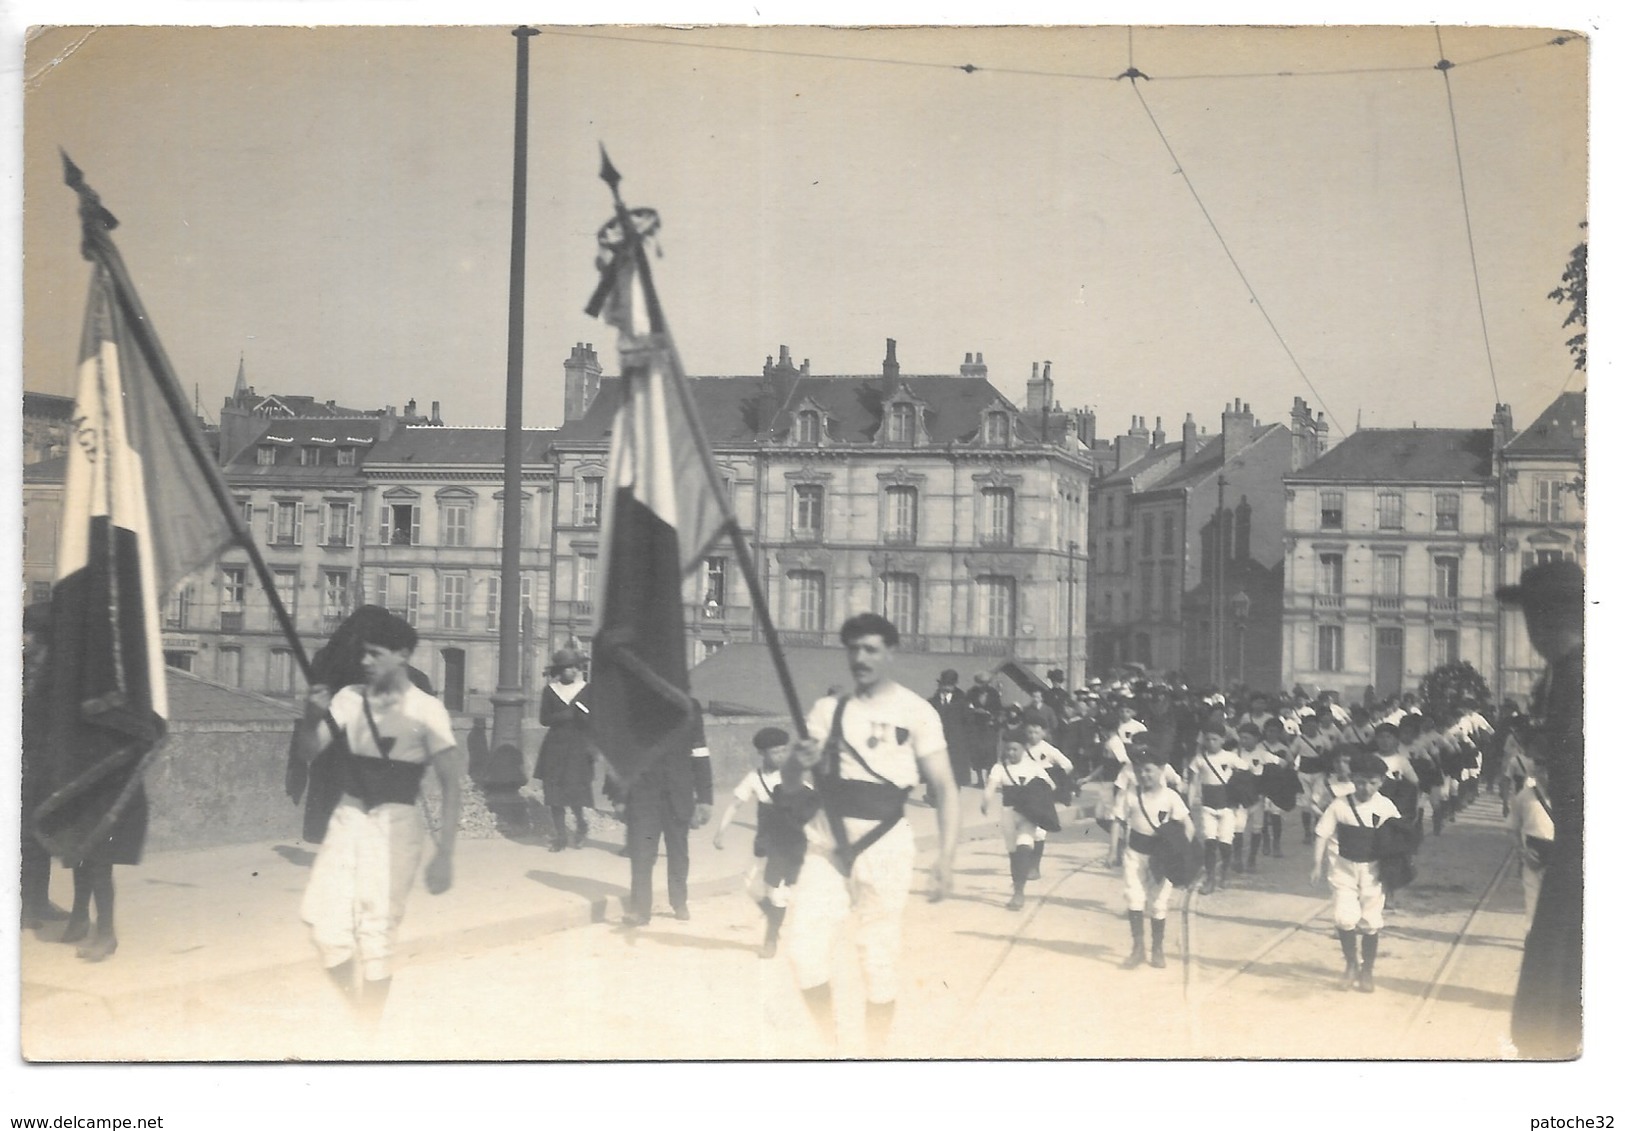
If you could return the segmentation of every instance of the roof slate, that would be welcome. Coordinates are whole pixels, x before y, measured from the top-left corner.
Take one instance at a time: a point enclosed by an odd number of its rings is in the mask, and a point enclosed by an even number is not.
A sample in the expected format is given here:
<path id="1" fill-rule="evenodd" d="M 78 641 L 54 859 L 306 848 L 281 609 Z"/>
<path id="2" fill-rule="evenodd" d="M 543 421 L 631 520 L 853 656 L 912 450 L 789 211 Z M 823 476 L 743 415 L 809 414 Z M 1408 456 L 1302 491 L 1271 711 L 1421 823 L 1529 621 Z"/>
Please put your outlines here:
<path id="1" fill-rule="evenodd" d="M 1525 455 L 1542 454 L 1581 455 L 1584 451 L 1585 433 L 1586 395 L 1584 391 L 1563 393 L 1542 412 L 1530 426 L 1515 436 L 1503 450 L 1508 453 Z"/>
<path id="2" fill-rule="evenodd" d="M 411 426 L 398 429 L 389 439 L 374 446 L 365 460 L 368 466 L 407 464 L 434 466 L 462 464 L 499 465 L 504 461 L 505 429 L 499 428 L 445 427 L 440 426 Z M 547 458 L 556 430 L 527 428 L 523 434 L 522 463 L 541 463 Z"/>
<path id="3" fill-rule="evenodd" d="M 1409 429 L 1359 429 L 1320 459 L 1288 477 L 1293 480 L 1402 483 L 1488 481 L 1492 479 L 1493 432 L 1488 429 L 1460 429 L 1415 428 Z"/>

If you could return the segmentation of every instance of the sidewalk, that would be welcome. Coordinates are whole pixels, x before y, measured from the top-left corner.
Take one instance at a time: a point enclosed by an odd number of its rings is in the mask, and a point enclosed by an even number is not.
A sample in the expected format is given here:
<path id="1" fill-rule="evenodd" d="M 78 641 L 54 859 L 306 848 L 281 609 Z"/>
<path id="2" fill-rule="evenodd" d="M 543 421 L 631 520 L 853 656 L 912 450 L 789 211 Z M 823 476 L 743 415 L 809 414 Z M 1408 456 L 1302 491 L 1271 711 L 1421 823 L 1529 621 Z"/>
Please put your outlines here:
<path id="1" fill-rule="evenodd" d="M 21 1010 L 25 1039 L 31 1028 L 118 1018 L 121 1004 L 166 997 L 195 998 L 237 983 L 276 984 L 294 970 L 315 970 L 316 956 L 298 909 L 317 846 L 291 839 L 179 852 L 150 853 L 141 865 L 117 870 L 118 954 L 99 965 L 80 961 L 74 947 L 53 942 L 61 926 L 24 933 L 21 942 Z M 437 898 L 416 886 L 398 940 L 399 961 L 473 952 L 597 922 L 620 920 L 630 864 L 617 853 L 624 842 L 624 827 L 600 814 L 586 847 L 550 853 L 544 837 L 458 839 L 453 889 Z M 712 848 L 713 824 L 690 834 L 690 899 L 697 900 L 739 889 L 752 863 L 753 825 L 741 819 L 728 831 L 722 851 Z M 998 834 L 995 825 L 980 814 L 979 790 L 961 790 L 962 840 Z M 922 853 L 935 848 L 935 811 L 911 801 L 909 817 Z M 72 900 L 69 872 L 53 870 L 52 898 L 64 907 Z M 663 858 L 655 867 L 655 917 L 668 914 Z"/>

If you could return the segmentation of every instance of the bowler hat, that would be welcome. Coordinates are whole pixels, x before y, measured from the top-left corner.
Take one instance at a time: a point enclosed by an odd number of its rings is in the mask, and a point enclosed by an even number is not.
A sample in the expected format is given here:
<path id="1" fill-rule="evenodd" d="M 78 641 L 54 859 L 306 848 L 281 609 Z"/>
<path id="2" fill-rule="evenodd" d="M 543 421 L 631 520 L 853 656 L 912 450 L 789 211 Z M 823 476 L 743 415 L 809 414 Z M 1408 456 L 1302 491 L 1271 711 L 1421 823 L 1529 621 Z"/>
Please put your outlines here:
<path id="1" fill-rule="evenodd" d="M 939 676 L 938 683 L 946 685 L 957 685 L 959 678 L 958 672 L 953 669 L 945 669 Z"/>
<path id="2" fill-rule="evenodd" d="M 1538 564 L 1524 571 L 1518 585 L 1499 587 L 1495 595 L 1503 602 L 1531 609 L 1555 610 L 1578 609 L 1583 607 L 1584 576 L 1581 567 L 1573 561 L 1561 560 Z"/>

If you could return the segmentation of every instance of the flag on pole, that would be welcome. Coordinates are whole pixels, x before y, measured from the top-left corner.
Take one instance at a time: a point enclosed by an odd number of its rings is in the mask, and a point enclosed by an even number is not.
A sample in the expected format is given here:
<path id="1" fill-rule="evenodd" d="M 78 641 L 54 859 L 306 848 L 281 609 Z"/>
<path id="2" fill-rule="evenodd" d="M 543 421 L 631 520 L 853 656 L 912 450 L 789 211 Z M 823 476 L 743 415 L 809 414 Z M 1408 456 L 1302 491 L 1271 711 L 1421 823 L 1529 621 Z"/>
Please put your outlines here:
<path id="1" fill-rule="evenodd" d="M 623 399 L 613 423 L 607 479 L 613 492 L 603 530 L 592 663 L 594 740 L 623 783 L 630 784 L 659 756 L 689 739 L 692 717 L 681 583 L 720 538 L 732 516 L 715 489 L 708 444 L 692 425 L 676 383 L 683 380 L 671 340 L 659 316 L 657 301 L 635 285 L 647 266 L 640 244 L 659 224 L 652 210 L 618 208 L 618 217 L 599 234 L 607 255 L 600 265 L 605 277 L 587 312 L 603 317 L 618 329 Z"/>
<path id="2" fill-rule="evenodd" d="M 138 859 L 144 824 L 140 777 L 165 732 L 168 711 L 158 604 L 178 582 L 234 540 L 230 521 L 213 499 L 187 444 L 198 439 L 194 422 L 174 407 L 186 404 L 107 233 L 117 224 L 64 154 L 67 183 L 80 192 L 85 254 L 94 267 L 81 347 L 52 600 L 51 643 L 45 688 L 49 741 L 41 778 L 45 798 L 30 817 L 35 834 L 52 852 L 71 862 L 88 858 L 125 862 Z"/>

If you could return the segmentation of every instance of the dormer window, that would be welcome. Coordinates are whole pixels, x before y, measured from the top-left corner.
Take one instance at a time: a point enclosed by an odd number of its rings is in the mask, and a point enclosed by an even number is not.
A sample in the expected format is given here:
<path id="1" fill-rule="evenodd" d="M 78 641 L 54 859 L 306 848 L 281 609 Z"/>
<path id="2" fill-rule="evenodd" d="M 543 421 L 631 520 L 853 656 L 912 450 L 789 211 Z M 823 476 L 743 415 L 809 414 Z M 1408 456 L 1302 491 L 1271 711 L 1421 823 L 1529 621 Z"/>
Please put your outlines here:
<path id="1" fill-rule="evenodd" d="M 276 447 L 269 445 L 262 445 L 257 448 L 256 459 L 258 466 L 273 466 L 277 463 L 276 456 Z"/>
<path id="2" fill-rule="evenodd" d="M 1008 414 L 1001 412 L 990 412 L 986 418 L 986 438 L 988 443 L 998 445 L 1008 444 L 1010 437 L 1010 423 Z"/>
<path id="3" fill-rule="evenodd" d="M 801 410 L 797 415 L 796 422 L 795 439 L 797 443 L 815 444 L 819 441 L 822 428 L 821 414 L 815 409 Z"/>
<path id="4" fill-rule="evenodd" d="M 915 441 L 917 424 L 916 409 L 913 404 L 893 404 L 888 412 L 887 425 L 887 438 L 889 442 L 912 445 Z"/>

